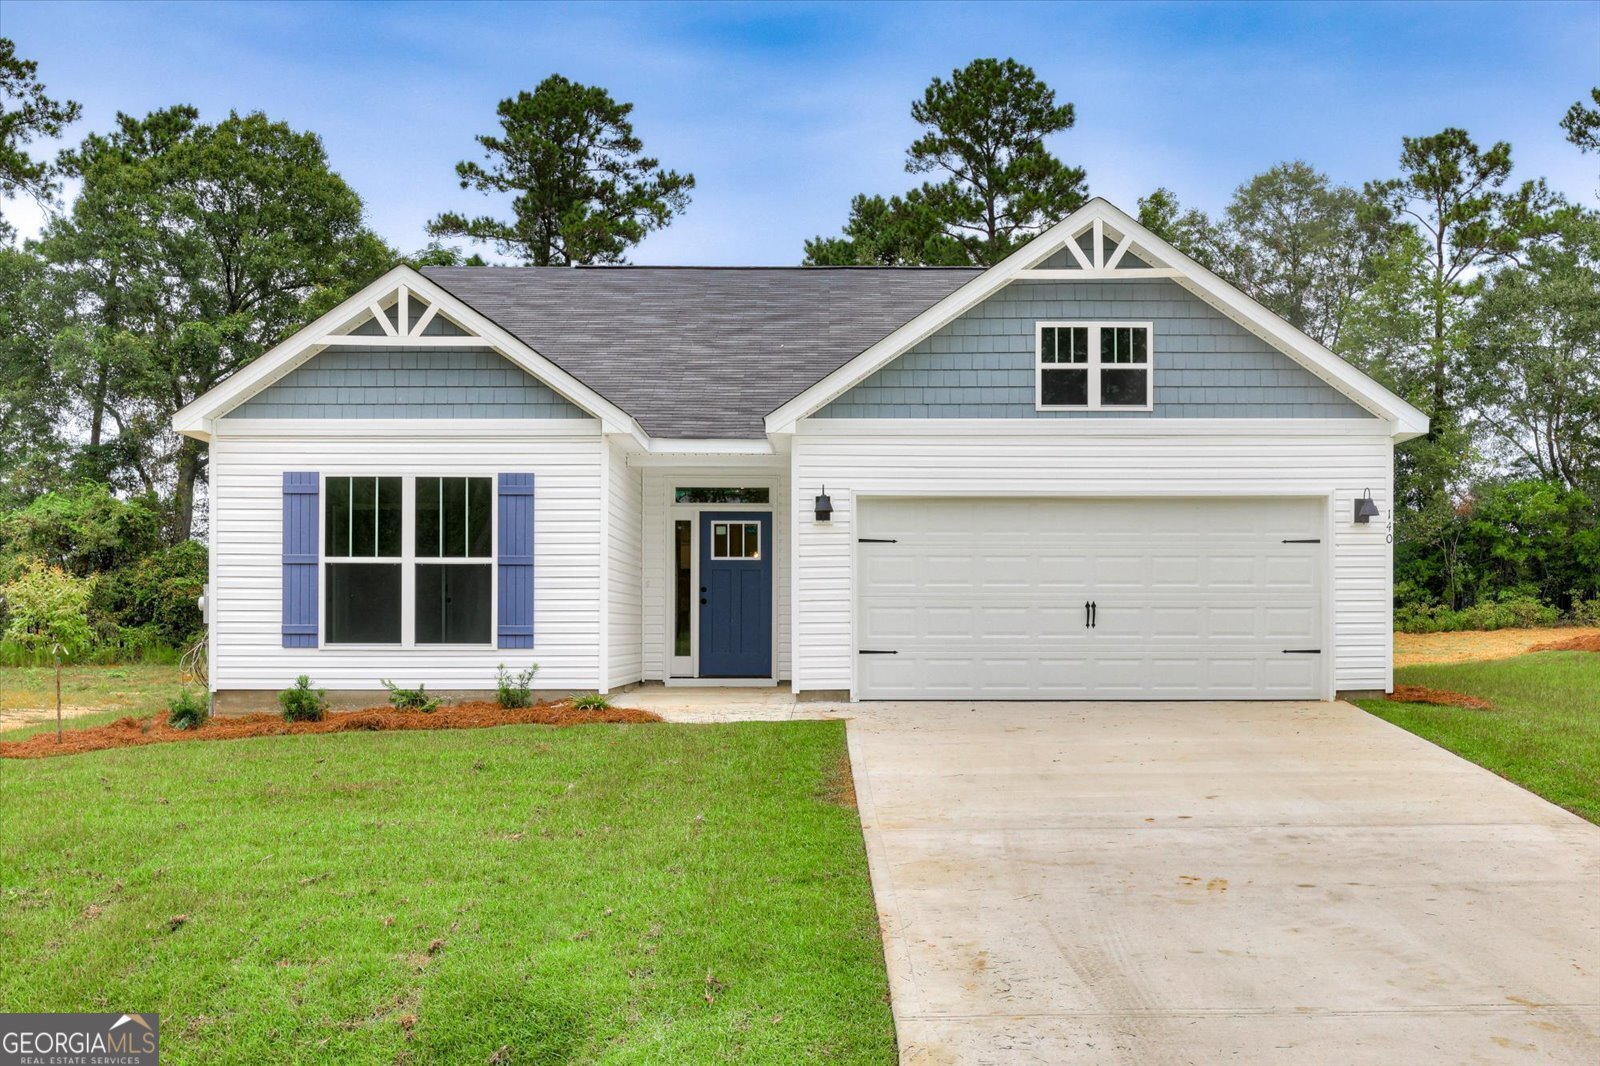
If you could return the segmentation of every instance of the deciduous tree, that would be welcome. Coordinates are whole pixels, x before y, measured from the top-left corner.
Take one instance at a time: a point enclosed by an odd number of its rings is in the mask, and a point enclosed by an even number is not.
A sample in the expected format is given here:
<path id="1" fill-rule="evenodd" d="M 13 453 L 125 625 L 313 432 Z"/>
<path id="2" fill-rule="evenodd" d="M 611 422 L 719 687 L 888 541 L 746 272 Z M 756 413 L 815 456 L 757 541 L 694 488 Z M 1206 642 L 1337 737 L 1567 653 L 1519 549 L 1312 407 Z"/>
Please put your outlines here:
<path id="1" fill-rule="evenodd" d="M 205 125 L 192 107 L 173 107 L 140 119 L 120 114 L 112 134 L 92 136 L 64 159 L 70 173 L 82 180 L 84 190 L 68 215 L 51 226 L 42 244 L 72 308 L 73 330 L 64 349 L 87 409 L 103 405 L 144 487 L 171 491 L 175 535 L 186 538 L 192 525 L 195 485 L 204 478 L 205 447 L 189 438 L 176 439 L 169 428 L 172 414 L 387 267 L 396 257 L 364 226 L 360 197 L 330 168 L 320 138 L 253 112 Z"/>

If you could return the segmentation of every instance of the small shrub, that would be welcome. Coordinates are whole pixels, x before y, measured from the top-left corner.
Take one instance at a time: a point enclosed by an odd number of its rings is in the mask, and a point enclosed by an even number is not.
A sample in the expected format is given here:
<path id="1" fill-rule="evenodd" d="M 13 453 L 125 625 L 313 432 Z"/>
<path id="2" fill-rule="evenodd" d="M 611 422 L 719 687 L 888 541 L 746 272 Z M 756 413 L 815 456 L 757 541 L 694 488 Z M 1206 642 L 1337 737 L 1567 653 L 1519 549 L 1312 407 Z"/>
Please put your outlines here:
<path id="1" fill-rule="evenodd" d="M 508 671 L 503 663 L 497 667 L 497 698 L 500 706 L 504 709 L 516 709 L 529 707 L 532 702 L 532 683 L 539 668 L 536 663 L 526 669 L 515 673 Z"/>
<path id="2" fill-rule="evenodd" d="M 574 708 L 587 711 L 604 710 L 608 709 L 612 706 L 609 698 L 605 695 L 597 693 L 585 693 L 574 696 L 571 701 Z"/>
<path id="3" fill-rule="evenodd" d="M 89 602 L 96 583 L 94 578 L 78 578 L 61 568 L 30 559 L 20 574 L 0 591 L 6 615 L 4 638 L 7 643 L 41 655 L 52 656 L 55 645 L 61 645 L 64 656 L 69 658 L 86 651 L 94 645 L 94 633 L 88 621 Z"/>
<path id="4" fill-rule="evenodd" d="M 279 693 L 279 701 L 283 708 L 282 714 L 285 722 L 308 721 L 321 721 L 327 711 L 326 691 L 322 689 L 312 689 L 308 675 L 300 675 L 297 679 L 295 686 Z"/>
<path id="5" fill-rule="evenodd" d="M 169 704 L 168 725 L 172 728 L 181 730 L 196 729 L 203 724 L 207 711 L 206 704 L 193 689 L 185 688 Z"/>
<path id="6" fill-rule="evenodd" d="M 1578 624 L 1588 626 L 1600 626 L 1600 598 L 1585 600 L 1574 598 L 1570 614 L 1572 621 Z"/>
<path id="7" fill-rule="evenodd" d="M 389 702 L 398 710 L 412 710 L 431 713 L 439 707 L 441 702 L 438 698 L 428 696 L 425 691 L 425 685 L 420 685 L 415 689 L 402 688 L 387 680 L 381 681 L 389 692 Z"/>

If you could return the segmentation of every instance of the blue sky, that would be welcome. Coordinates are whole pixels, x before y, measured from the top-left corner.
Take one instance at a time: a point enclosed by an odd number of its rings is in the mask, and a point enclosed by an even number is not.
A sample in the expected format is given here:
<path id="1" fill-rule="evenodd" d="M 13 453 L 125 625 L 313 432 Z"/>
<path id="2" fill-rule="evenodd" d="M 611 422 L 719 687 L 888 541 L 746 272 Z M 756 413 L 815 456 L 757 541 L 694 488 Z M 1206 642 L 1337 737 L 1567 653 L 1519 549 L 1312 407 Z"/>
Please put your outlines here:
<path id="1" fill-rule="evenodd" d="M 476 213 L 495 205 L 455 183 L 454 162 L 478 156 L 473 136 L 493 128 L 495 103 L 557 71 L 635 103 L 635 130 L 665 165 L 695 173 L 698 186 L 689 212 L 634 251 L 635 263 L 798 263 L 805 237 L 837 231 L 855 192 L 899 193 L 914 182 L 903 170 L 904 149 L 917 133 L 908 106 L 932 78 L 981 55 L 1016 57 L 1077 106 L 1078 124 L 1050 144 L 1060 157 L 1087 168 L 1091 190 L 1131 210 L 1137 197 L 1165 184 L 1187 202 L 1215 211 L 1243 179 L 1284 159 L 1301 158 L 1350 184 L 1394 173 L 1401 138 L 1459 124 L 1481 142 L 1511 141 L 1519 177 L 1545 176 L 1559 191 L 1593 201 L 1600 163 L 1565 144 L 1557 123 L 1568 106 L 1600 81 L 1600 2 L 1493 4 L 938 4 L 581 4 L 75 4 L 0 0 L 0 32 L 36 61 L 51 92 L 82 101 L 86 115 L 72 133 L 106 129 L 114 115 L 188 101 L 209 117 L 254 108 L 323 135 L 334 167 L 362 194 L 376 231 L 403 250 L 422 246 L 426 218 L 446 208 Z M 26 233 L 38 225 L 28 205 L 5 205 Z"/>

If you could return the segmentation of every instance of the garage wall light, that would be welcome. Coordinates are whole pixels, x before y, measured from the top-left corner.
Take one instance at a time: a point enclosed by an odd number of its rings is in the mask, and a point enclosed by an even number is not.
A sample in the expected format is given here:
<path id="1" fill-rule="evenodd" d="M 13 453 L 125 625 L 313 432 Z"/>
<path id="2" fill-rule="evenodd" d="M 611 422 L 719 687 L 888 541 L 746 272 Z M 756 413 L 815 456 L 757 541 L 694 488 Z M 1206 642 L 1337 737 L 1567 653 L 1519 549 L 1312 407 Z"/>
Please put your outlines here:
<path id="1" fill-rule="evenodd" d="M 1358 498 L 1354 501 L 1354 521 L 1358 524 L 1368 524 L 1372 518 L 1378 517 L 1380 513 L 1377 505 L 1371 497 L 1371 490 L 1367 489 L 1362 497 Z"/>
<path id="2" fill-rule="evenodd" d="M 824 485 L 821 494 L 817 495 L 814 502 L 815 518 L 817 522 L 829 522 L 833 511 L 833 507 Z"/>

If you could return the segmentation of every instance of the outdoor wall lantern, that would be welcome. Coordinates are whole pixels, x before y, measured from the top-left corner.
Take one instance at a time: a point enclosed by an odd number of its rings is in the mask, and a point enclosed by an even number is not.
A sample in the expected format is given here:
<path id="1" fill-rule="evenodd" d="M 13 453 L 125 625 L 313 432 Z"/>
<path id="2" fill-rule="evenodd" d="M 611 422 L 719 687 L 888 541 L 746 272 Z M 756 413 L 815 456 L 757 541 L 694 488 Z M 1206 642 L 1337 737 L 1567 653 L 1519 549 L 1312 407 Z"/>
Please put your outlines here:
<path id="1" fill-rule="evenodd" d="M 1362 496 L 1354 501 L 1354 521 L 1359 524 L 1368 524 L 1372 518 L 1379 516 L 1379 509 L 1376 503 L 1372 500 L 1370 488 Z"/>
<path id="2" fill-rule="evenodd" d="M 824 485 L 822 493 L 815 497 L 814 505 L 815 513 L 816 522 L 830 522 L 833 507 Z"/>

